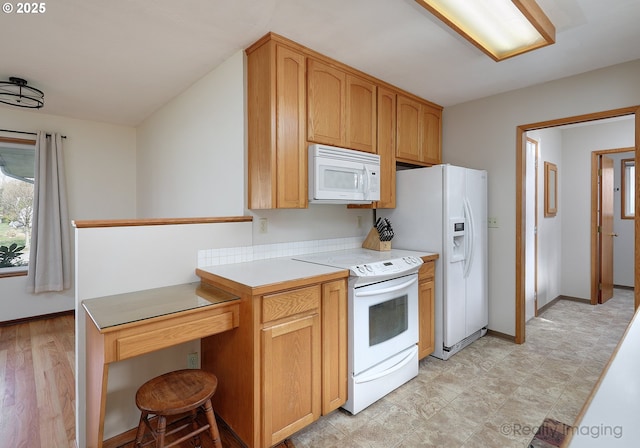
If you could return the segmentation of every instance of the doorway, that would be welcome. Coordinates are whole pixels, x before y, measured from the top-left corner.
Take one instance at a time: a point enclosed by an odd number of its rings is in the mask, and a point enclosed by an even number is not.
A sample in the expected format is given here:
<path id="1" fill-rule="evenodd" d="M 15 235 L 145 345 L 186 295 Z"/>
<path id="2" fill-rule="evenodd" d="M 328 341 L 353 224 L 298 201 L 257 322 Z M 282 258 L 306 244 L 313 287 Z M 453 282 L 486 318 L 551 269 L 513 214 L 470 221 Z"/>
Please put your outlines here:
<path id="1" fill-rule="evenodd" d="M 633 232 L 633 227 L 623 220 L 633 219 L 633 212 L 625 212 L 625 193 L 629 186 L 624 183 L 624 161 L 633 160 L 635 165 L 634 148 L 622 148 L 591 152 L 591 195 L 593 199 L 591 203 L 591 294 L 590 301 L 592 305 L 605 302 L 613 297 L 614 284 L 627 286 L 632 283 L 631 275 L 624 272 L 615 274 L 614 266 L 619 266 L 621 261 L 628 265 L 633 263 L 633 254 L 619 254 L 622 248 L 633 244 L 628 234 Z M 617 228 L 623 228 L 624 232 L 613 231 Z M 622 241 L 618 241 L 618 236 L 622 236 Z M 621 265 L 617 270 L 625 267 Z"/>
<path id="2" fill-rule="evenodd" d="M 525 343 L 526 315 L 525 289 L 526 281 L 526 223 L 525 206 L 527 202 L 526 197 L 526 132 L 536 130 L 572 124 L 590 122 L 602 119 L 635 115 L 635 149 L 636 158 L 640 157 L 640 106 L 630 107 L 542 122 L 523 125 L 517 127 L 516 151 L 516 208 L 517 212 L 516 219 L 516 290 L 515 343 Z M 640 193 L 636 187 L 635 191 L 634 246 L 636 257 L 640 254 L 640 229 L 639 208 Z M 636 310 L 640 305 L 640 267 L 637 262 L 634 267 L 634 301 Z M 635 186 L 640 185 L 640 173 L 635 172 Z"/>

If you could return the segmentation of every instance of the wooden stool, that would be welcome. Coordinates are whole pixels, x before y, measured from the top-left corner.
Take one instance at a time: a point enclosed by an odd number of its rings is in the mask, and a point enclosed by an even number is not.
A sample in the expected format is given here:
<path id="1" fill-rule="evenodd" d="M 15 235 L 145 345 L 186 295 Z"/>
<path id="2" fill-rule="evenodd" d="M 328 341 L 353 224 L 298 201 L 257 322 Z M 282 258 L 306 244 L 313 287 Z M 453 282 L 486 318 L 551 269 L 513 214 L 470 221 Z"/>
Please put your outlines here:
<path id="1" fill-rule="evenodd" d="M 166 448 L 177 445 L 191 438 L 195 439 L 196 446 L 200 446 L 200 433 L 209 430 L 215 448 L 222 448 L 220 437 L 211 403 L 211 399 L 217 389 L 217 379 L 215 375 L 198 369 L 187 369 L 167 373 L 152 379 L 141 386 L 136 393 L 136 404 L 141 412 L 141 416 L 134 447 L 138 448 L 150 443 L 141 444 L 145 433 L 145 427 L 149 429 L 156 443 L 156 448 Z M 176 428 L 166 433 L 166 417 L 191 412 L 191 421 Z M 193 431 L 165 446 L 165 437 L 182 430 L 190 425 Z M 196 421 L 197 412 L 200 406 L 203 410 L 208 423 L 200 427 Z M 157 428 L 153 428 L 148 419 L 150 414 L 157 416 Z"/>

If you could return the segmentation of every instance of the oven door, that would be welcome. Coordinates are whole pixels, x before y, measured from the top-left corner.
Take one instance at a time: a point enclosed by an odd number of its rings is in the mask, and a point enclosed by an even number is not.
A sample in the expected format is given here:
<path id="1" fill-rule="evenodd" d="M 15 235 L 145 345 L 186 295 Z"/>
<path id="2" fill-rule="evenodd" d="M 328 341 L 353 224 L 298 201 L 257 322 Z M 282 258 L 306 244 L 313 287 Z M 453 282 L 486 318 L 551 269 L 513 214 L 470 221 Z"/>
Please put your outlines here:
<path id="1" fill-rule="evenodd" d="M 349 303 L 351 335 L 350 342 L 353 363 L 350 367 L 352 374 L 356 375 L 372 367 L 418 343 L 418 273 L 351 289 Z"/>

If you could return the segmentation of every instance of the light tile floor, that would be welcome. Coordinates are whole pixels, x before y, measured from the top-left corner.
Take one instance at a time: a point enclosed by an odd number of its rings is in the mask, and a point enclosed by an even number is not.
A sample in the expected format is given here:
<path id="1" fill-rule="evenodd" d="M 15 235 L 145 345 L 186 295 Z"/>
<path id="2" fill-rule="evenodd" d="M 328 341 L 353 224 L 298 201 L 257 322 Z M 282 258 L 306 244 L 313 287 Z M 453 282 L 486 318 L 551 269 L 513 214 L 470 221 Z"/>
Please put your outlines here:
<path id="1" fill-rule="evenodd" d="M 421 360 L 419 376 L 353 417 L 341 408 L 291 437 L 296 448 L 310 448 L 475 447 L 527 447 L 545 416 L 572 425 L 633 315 L 633 291 L 616 289 L 614 298 L 602 305 L 594 306 L 574 301 L 560 300 L 542 314 L 526 323 L 526 344 L 518 345 L 493 336 L 485 336 L 445 362 L 432 357 Z"/>

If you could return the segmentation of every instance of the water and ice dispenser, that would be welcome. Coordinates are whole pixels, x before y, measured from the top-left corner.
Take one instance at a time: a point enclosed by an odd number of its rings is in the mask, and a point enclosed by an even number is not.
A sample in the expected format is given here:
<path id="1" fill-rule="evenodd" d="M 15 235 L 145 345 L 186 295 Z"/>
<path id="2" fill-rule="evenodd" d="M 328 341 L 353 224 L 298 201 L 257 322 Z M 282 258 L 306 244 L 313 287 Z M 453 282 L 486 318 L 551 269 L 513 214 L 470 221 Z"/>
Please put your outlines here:
<path id="1" fill-rule="evenodd" d="M 465 222 L 464 218 L 454 218 L 450 220 L 451 239 L 450 243 L 452 246 L 450 261 L 452 263 L 462 261 L 465 259 Z"/>

